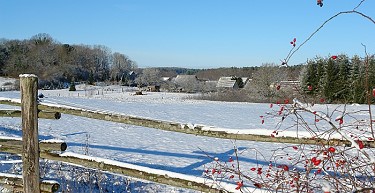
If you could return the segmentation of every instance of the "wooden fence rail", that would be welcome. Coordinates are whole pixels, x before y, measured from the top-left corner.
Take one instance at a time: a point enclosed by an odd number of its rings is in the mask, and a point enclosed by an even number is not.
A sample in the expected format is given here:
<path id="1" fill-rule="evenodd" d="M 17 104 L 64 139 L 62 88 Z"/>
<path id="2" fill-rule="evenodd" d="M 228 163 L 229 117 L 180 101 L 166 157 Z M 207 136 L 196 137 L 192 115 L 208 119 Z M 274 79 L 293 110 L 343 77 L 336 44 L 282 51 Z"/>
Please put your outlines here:
<path id="1" fill-rule="evenodd" d="M 17 154 L 21 154 L 22 152 L 23 145 L 22 138 L 4 137 L 0 137 L 0 152 L 4 152 Z M 57 151 L 59 152 L 64 151 L 67 149 L 67 145 L 64 141 L 54 140 L 41 140 L 43 141 L 39 141 L 39 147 L 41 152 Z"/>
<path id="2" fill-rule="evenodd" d="M 68 152 L 62 154 L 50 152 L 41 152 L 41 157 L 46 159 L 65 162 L 83 166 L 89 168 L 91 168 L 118 174 L 135 177 L 137 178 L 178 187 L 179 187 L 197 190 L 203 192 L 209 192 L 216 193 L 222 192 L 214 181 L 205 178 L 199 177 L 182 177 L 186 175 L 177 173 L 155 169 L 139 166 L 121 162 L 100 158 L 94 157 Z M 195 178 L 195 180 L 187 180 L 190 178 Z M 226 185 L 228 188 L 232 185 Z M 221 184 L 225 184 L 224 182 Z"/>
<path id="3" fill-rule="evenodd" d="M 3 184 L 10 187 L 10 189 L 11 189 L 18 191 L 16 192 L 23 191 L 23 180 L 21 175 L 17 175 L 4 173 L 0 173 L 0 184 Z M 42 180 L 39 182 L 40 186 L 40 191 L 43 192 L 57 192 L 60 186 L 57 181 L 51 180 Z"/>
<path id="4" fill-rule="evenodd" d="M 216 184 L 207 179 L 196 177 L 197 180 L 193 181 L 181 178 L 182 174 L 176 174 L 176 173 L 143 167 L 121 162 L 100 158 L 68 152 L 64 153 L 59 153 L 52 151 L 40 151 L 40 158 L 51 160 L 60 161 L 67 163 L 78 165 L 89 168 L 96 169 L 109 172 L 138 178 L 179 187 L 197 190 L 203 192 L 220 192 L 215 186 Z M 21 150 L 17 149 L 2 149 L 1 147 L 0 152 L 13 153 L 19 154 Z M 2 180 L 0 174 L 0 184 L 4 184 Z M 17 186 L 22 187 L 22 183 L 17 183 Z M 7 175 L 2 178 L 6 179 Z"/>
<path id="5" fill-rule="evenodd" d="M 245 134 L 241 134 L 229 133 L 224 131 L 220 131 L 206 130 L 201 125 L 196 125 L 192 127 L 187 124 L 182 123 L 158 120 L 151 119 L 132 116 L 109 113 L 91 111 L 82 109 L 65 107 L 59 106 L 59 107 L 40 104 L 38 108 L 44 111 L 49 111 L 51 112 L 58 111 L 62 113 L 96 119 L 116 122 L 159 129 L 164 130 L 209 137 L 212 137 L 228 139 L 243 140 L 266 142 L 282 143 L 301 144 L 326 145 L 346 145 L 350 146 L 352 143 L 346 140 L 335 139 L 331 139 L 327 140 L 322 138 L 320 139 L 300 138 L 296 137 L 272 137 L 269 135 Z M 11 100 L 0 100 L 0 104 L 15 105 L 19 105 L 19 103 Z M 375 148 L 375 141 L 363 141 L 365 147 Z"/>
<path id="6" fill-rule="evenodd" d="M 59 119 L 61 118 L 61 114 L 60 112 L 56 112 L 44 111 L 38 110 L 38 118 L 49 119 Z M 0 109 L 0 117 L 21 117 L 22 113 L 22 111 L 21 110 L 5 109 Z"/>

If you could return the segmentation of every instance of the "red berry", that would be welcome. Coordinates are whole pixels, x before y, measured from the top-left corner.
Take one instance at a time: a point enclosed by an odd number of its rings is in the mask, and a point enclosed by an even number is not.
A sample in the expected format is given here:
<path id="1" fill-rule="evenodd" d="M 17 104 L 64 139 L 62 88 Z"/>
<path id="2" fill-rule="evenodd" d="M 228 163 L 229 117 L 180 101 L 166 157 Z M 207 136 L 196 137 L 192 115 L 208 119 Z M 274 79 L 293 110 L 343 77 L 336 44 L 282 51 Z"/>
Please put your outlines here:
<path id="1" fill-rule="evenodd" d="M 238 181 L 240 182 L 237 182 L 237 187 L 234 189 L 238 190 L 243 186 L 243 182 L 242 181 Z"/>
<path id="2" fill-rule="evenodd" d="M 316 166 L 320 165 L 321 161 L 320 159 L 316 159 L 316 161 L 312 163 L 315 165 Z"/>
<path id="3" fill-rule="evenodd" d="M 337 56 L 335 55 L 331 56 L 331 58 L 335 60 L 336 58 L 337 60 Z"/>
<path id="4" fill-rule="evenodd" d="M 298 147 L 297 146 L 293 146 L 293 149 L 298 150 Z"/>
<path id="5" fill-rule="evenodd" d="M 339 121 L 340 126 L 342 123 L 343 125 L 343 117 L 338 117 L 340 118 L 335 119 L 335 121 Z"/>
<path id="6" fill-rule="evenodd" d="M 362 149 L 364 148 L 364 145 L 362 141 L 358 140 L 356 140 L 356 142 L 361 150 Z"/>
<path id="7" fill-rule="evenodd" d="M 328 148 L 328 151 L 332 153 L 333 153 L 337 150 L 333 147 L 329 147 L 331 148 Z"/>

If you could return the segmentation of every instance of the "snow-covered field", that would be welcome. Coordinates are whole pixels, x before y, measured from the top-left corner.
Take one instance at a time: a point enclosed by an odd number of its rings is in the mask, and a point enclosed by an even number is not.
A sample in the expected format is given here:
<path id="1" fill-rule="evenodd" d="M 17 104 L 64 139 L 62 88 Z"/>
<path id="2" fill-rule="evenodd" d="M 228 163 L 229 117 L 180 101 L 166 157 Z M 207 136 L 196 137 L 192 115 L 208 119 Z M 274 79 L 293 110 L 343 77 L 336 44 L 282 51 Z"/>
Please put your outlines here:
<path id="1" fill-rule="evenodd" d="M 239 159 L 243 168 L 248 168 L 260 166 L 266 166 L 270 163 L 262 161 L 272 156 L 273 151 L 288 144 L 266 143 L 250 141 L 237 141 L 192 135 L 118 123 L 63 114 L 60 120 L 39 120 L 39 134 L 41 139 L 61 139 L 68 143 L 68 151 L 122 162 L 159 170 L 200 177 L 205 169 L 212 161 L 207 155 L 226 161 L 230 156 L 235 156 L 233 146 L 236 145 L 240 150 Z M 270 135 L 281 119 L 266 119 L 263 125 L 260 117 L 267 112 L 278 111 L 277 106 L 270 108 L 270 104 L 237 103 L 205 101 L 193 99 L 194 95 L 178 93 L 155 93 L 147 92 L 140 96 L 133 95 L 134 91 L 129 88 L 111 87 L 96 87 L 78 86 L 78 91 L 72 92 L 65 90 L 39 90 L 45 97 L 41 100 L 45 103 L 64 105 L 86 109 L 109 112 L 183 123 L 206 125 L 207 128 L 228 130 L 234 133 L 253 133 Z M 21 137 L 21 118 L 0 118 L 0 135 L 4 136 Z M 182 189 L 159 185 L 157 190 L 143 189 L 139 192 L 191 192 L 191 190 Z M 18 91 L 0 92 L 0 97 L 6 98 L 19 99 L 20 95 Z M 356 111 L 360 109 L 366 109 L 366 106 L 353 105 L 345 107 L 347 111 Z M 293 119 L 287 119 L 280 130 L 295 123 Z M 326 105 L 315 105 L 316 110 L 326 111 Z M 7 105 L 0 105 L 0 109 L 19 108 Z M 296 131 L 292 130 L 289 134 L 285 131 L 285 135 L 295 135 Z M 366 116 L 366 113 L 358 112 L 357 116 Z M 317 124 L 312 116 L 308 121 Z M 258 159 L 259 153 L 259 149 L 264 159 Z M 302 135 L 309 135 L 302 131 L 298 131 Z"/>

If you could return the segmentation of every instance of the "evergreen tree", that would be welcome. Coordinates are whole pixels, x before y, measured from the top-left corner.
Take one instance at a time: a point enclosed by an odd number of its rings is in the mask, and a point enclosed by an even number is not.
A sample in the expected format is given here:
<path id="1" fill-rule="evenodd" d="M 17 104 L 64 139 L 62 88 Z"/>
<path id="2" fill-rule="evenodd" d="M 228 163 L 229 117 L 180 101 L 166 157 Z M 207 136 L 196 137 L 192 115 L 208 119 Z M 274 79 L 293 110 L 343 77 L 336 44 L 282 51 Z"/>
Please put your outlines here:
<path id="1" fill-rule="evenodd" d="M 367 61 L 368 69 L 368 86 L 367 91 L 371 93 L 369 94 L 372 94 L 372 92 L 375 87 L 375 56 L 374 55 L 370 56 L 369 55 L 366 59 L 365 57 L 365 66 Z M 371 97 L 372 103 L 374 102 L 374 97 Z"/>
<path id="2" fill-rule="evenodd" d="M 236 82 L 239 88 L 243 88 L 244 86 L 244 85 L 243 81 L 241 77 L 237 77 L 236 76 L 232 77 L 232 80 L 236 80 Z"/>
<path id="3" fill-rule="evenodd" d="M 90 71 L 88 79 L 88 84 L 90 85 L 94 85 L 94 75 L 92 71 Z"/>
<path id="4" fill-rule="evenodd" d="M 316 89 L 319 94 L 322 94 L 324 78 L 325 76 L 325 70 L 324 65 L 325 67 L 325 62 L 323 58 L 322 59 L 321 57 L 316 59 L 317 67 L 317 77 L 318 81 Z"/>
<path id="5" fill-rule="evenodd" d="M 305 74 L 302 80 L 302 89 L 308 94 L 314 94 L 314 91 L 318 86 L 319 81 L 317 75 L 317 63 L 314 61 L 316 60 L 314 60 L 308 61 L 308 65 L 307 63 Z"/>
<path id="6" fill-rule="evenodd" d="M 350 100 L 349 98 L 350 89 L 349 84 L 350 86 L 349 78 L 350 74 L 351 66 L 349 59 L 346 55 L 341 55 L 335 60 L 338 67 L 338 79 L 336 80 L 337 90 L 337 99 L 341 100 L 346 102 Z"/>
<path id="7" fill-rule="evenodd" d="M 338 73 L 338 69 L 336 63 L 333 59 L 329 58 L 327 62 L 325 68 L 325 75 L 323 85 L 323 93 L 326 98 L 329 102 L 335 101 L 337 99 L 338 85 L 337 87 Z"/>
<path id="8" fill-rule="evenodd" d="M 351 102 L 358 103 L 364 103 L 365 101 L 365 83 L 364 78 L 365 72 L 362 61 L 361 60 L 358 56 L 354 56 L 351 60 L 352 68 L 351 70 L 349 79 L 350 83 L 350 91 L 349 95 L 350 95 Z"/>

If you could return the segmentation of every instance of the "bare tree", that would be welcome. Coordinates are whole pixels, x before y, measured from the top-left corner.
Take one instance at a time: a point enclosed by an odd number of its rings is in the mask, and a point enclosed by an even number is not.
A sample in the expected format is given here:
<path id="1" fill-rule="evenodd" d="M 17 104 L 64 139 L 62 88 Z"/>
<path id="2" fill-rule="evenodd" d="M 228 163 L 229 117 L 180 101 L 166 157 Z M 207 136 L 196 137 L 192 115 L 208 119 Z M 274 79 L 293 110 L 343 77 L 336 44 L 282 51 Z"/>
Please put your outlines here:
<path id="1" fill-rule="evenodd" d="M 252 80 L 248 87 L 246 88 L 249 90 L 249 94 L 252 98 L 263 99 L 267 99 L 269 100 L 276 96 L 276 92 L 280 89 L 274 88 L 279 86 L 279 82 L 282 81 L 287 80 L 288 76 L 286 70 L 277 66 L 274 64 L 263 64 L 253 75 Z"/>
<path id="2" fill-rule="evenodd" d="M 127 74 L 135 68 L 135 64 L 130 58 L 123 54 L 116 52 L 112 54 L 112 64 L 110 68 L 110 76 L 112 80 L 120 81 L 121 79 L 124 83 L 124 79 L 128 78 L 127 77 Z"/>
<path id="3" fill-rule="evenodd" d="M 93 47 L 93 54 L 92 56 L 94 60 L 94 65 L 95 69 L 94 74 L 94 78 L 101 81 L 107 80 L 109 78 L 109 74 L 110 58 L 111 52 L 109 48 L 105 46 L 99 45 L 97 45 Z"/>
<path id="4" fill-rule="evenodd" d="M 161 74 L 159 70 L 155 68 L 145 68 L 142 73 L 137 79 L 138 86 L 139 85 L 153 85 L 160 84 L 161 80 Z"/>

